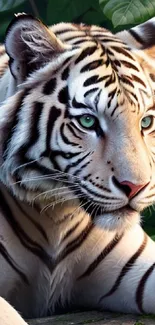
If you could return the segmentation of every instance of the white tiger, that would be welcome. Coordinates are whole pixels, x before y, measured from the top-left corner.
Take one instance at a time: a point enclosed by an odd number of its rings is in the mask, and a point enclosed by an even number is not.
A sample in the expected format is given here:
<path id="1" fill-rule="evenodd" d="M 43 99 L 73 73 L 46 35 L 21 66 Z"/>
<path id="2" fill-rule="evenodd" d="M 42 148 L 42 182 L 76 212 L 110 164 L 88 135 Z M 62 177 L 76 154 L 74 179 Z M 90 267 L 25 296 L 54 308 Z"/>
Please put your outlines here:
<path id="1" fill-rule="evenodd" d="M 0 198 L 0 293 L 0 324 L 25 325 L 24 321 L 6 301 L 10 303 L 25 318 L 42 317 L 56 312 L 79 308 L 92 308 L 133 313 L 155 313 L 154 287 L 155 283 L 155 243 L 145 234 L 140 225 L 140 212 L 155 201 L 155 117 L 154 102 L 155 80 L 154 20 L 124 32 L 114 35 L 101 27 L 61 23 L 49 29 L 38 20 L 30 16 L 21 14 L 17 16 L 10 25 L 6 34 L 5 46 L 7 55 L 2 45 L 1 50 L 0 71 L 1 75 L 0 86 L 0 177 L 1 181 Z"/>

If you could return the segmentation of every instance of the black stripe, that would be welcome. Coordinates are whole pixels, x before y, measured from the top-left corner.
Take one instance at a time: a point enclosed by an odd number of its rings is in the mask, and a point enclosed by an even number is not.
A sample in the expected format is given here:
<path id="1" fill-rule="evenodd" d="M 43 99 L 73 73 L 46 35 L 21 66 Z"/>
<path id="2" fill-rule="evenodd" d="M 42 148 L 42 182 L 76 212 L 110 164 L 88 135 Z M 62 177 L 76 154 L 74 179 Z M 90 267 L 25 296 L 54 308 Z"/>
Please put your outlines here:
<path id="1" fill-rule="evenodd" d="M 74 35 L 72 36 L 71 36 L 67 38 L 64 39 L 65 42 L 73 41 L 72 40 L 81 38 L 83 35 L 75 35 L 77 36 Z"/>
<path id="2" fill-rule="evenodd" d="M 89 189 L 86 185 L 82 184 L 81 187 L 85 189 L 88 193 L 89 194 L 94 196 L 95 197 L 102 199 L 106 199 L 107 201 L 110 200 L 111 202 L 112 198 L 110 197 L 105 197 L 104 195 L 100 195 L 100 194 L 96 192 L 91 189 Z M 109 193 L 110 192 L 112 192 L 108 189 L 104 188 L 105 191 Z M 94 203 L 97 202 L 96 200 Z M 90 180 L 89 181 L 90 183 Z M 104 203 L 105 205 L 105 202 Z M 108 203 L 109 205 L 109 202 Z"/>
<path id="3" fill-rule="evenodd" d="M 45 231 L 39 223 L 38 223 L 29 215 L 28 214 L 22 207 L 16 199 L 14 196 L 14 202 L 15 200 L 17 207 L 18 205 L 18 208 L 21 212 L 36 228 L 41 234 L 48 243 L 48 238 L 46 233 Z M 33 205 L 34 209 L 36 208 L 34 204 Z"/>
<path id="4" fill-rule="evenodd" d="M 60 90 L 60 91 L 58 95 L 58 99 L 60 102 L 61 103 L 66 105 L 68 103 L 69 99 L 69 97 L 68 86 L 65 87 Z"/>
<path id="5" fill-rule="evenodd" d="M 98 184 L 93 181 L 91 180 L 93 179 L 89 179 L 89 182 L 93 184 L 95 186 L 97 186 L 95 187 L 103 190 L 109 193 L 111 193 L 111 190 L 105 187 L 101 184 Z M 114 198 L 111 197 L 110 199 L 112 200 Z M 117 199 L 116 197 L 115 199 Z M 119 198 L 118 199 L 119 201 Z"/>
<path id="6" fill-rule="evenodd" d="M 78 156 L 80 156 L 78 155 L 82 153 L 80 152 L 66 152 L 59 150 L 52 150 L 50 155 L 49 157 L 52 163 L 52 158 L 57 156 L 61 156 L 66 159 L 68 159 Z"/>
<path id="7" fill-rule="evenodd" d="M 65 222 L 67 221 L 65 220 L 69 221 L 66 219 L 70 219 L 69 222 L 74 218 L 74 214 L 73 213 L 70 213 L 63 215 L 62 219 L 55 220 L 56 225 L 59 225 Z"/>
<path id="8" fill-rule="evenodd" d="M 6 201 L 4 196 L 0 190 L 0 200 L 1 204 L 0 209 L 1 209 L 3 214 L 6 219 L 12 230 L 19 240 L 24 247 L 26 248 L 33 254 L 40 258 L 45 265 L 50 268 L 51 268 L 51 258 L 46 252 L 43 248 L 43 247 L 39 245 L 36 241 L 32 240 L 24 230 L 15 218 L 9 206 L 7 201 Z"/>
<path id="9" fill-rule="evenodd" d="M 90 221 L 82 232 L 72 241 L 66 245 L 66 246 L 60 255 L 59 260 L 58 258 L 58 263 L 59 263 L 70 254 L 74 251 L 80 247 L 90 234 L 94 228 L 94 224 Z"/>
<path id="10" fill-rule="evenodd" d="M 47 155 L 51 154 L 50 153 L 52 148 L 51 147 L 51 141 L 52 135 L 56 120 L 57 120 L 59 116 L 60 118 L 61 112 L 61 110 L 54 106 L 52 106 L 49 113 L 47 127 L 46 143 L 46 147 Z"/>
<path id="11" fill-rule="evenodd" d="M 130 86 L 130 87 L 134 89 L 134 85 L 132 81 L 132 80 L 129 79 L 129 77 L 124 75 L 124 77 L 122 74 L 121 78 L 120 78 L 123 83 Z"/>
<path id="12" fill-rule="evenodd" d="M 133 57 L 129 52 L 130 51 L 120 46 L 111 46 L 111 49 L 115 50 L 114 51 L 119 53 L 120 55 L 120 53 L 124 55 L 124 56 L 129 58 L 134 62 L 135 61 Z"/>
<path id="13" fill-rule="evenodd" d="M 3 159 L 5 160 L 7 157 L 7 152 L 8 144 L 9 144 L 12 137 L 15 131 L 15 129 L 18 123 L 19 119 L 19 112 L 22 107 L 24 100 L 28 93 L 28 90 L 21 94 L 21 97 L 19 101 L 14 109 L 13 114 L 11 121 L 9 121 L 7 123 L 4 130 L 3 131 Z M 8 120 L 10 119 L 10 115 L 8 119 Z M 5 142 L 4 140 L 5 137 Z"/>
<path id="14" fill-rule="evenodd" d="M 98 68 L 98 67 L 103 65 L 104 63 L 103 59 L 98 59 L 100 60 L 95 60 L 89 63 L 82 67 L 80 72 L 82 73 L 85 72 L 93 70 Z"/>
<path id="15" fill-rule="evenodd" d="M 114 82 L 115 83 L 116 80 L 115 75 L 116 74 L 112 74 L 109 78 L 105 83 L 105 89 L 107 86 L 108 88 L 110 84 L 111 86 Z"/>
<path id="16" fill-rule="evenodd" d="M 121 282 L 124 277 L 131 269 L 134 265 L 134 264 L 145 248 L 147 243 L 147 238 L 148 238 L 146 234 L 144 232 L 144 239 L 138 250 L 136 252 L 128 261 L 124 266 L 121 271 L 115 282 L 113 286 L 109 291 L 108 293 L 103 296 L 102 295 L 102 299 L 111 295 L 116 291 L 121 283 Z"/>
<path id="17" fill-rule="evenodd" d="M 127 94 L 128 92 L 129 96 L 132 96 L 135 100 L 136 98 L 136 102 L 138 102 L 138 99 L 136 94 L 135 94 L 131 91 L 127 90 L 126 93 Z M 139 107 L 139 103 L 137 103 L 137 106 L 139 112 L 140 105 Z"/>
<path id="18" fill-rule="evenodd" d="M 86 79 L 83 85 L 84 87 L 89 86 L 93 84 L 99 83 L 100 82 L 104 80 L 110 76 L 107 76 L 99 77 L 99 75 L 95 75 L 91 77 L 87 79 Z"/>
<path id="19" fill-rule="evenodd" d="M 87 180 L 93 175 L 91 173 L 87 174 L 87 175 L 83 177 L 83 180 Z"/>
<path id="20" fill-rule="evenodd" d="M 72 43 L 72 45 L 76 45 L 90 41 L 90 40 L 85 39 L 87 38 L 82 38 L 84 39 L 81 39 Z"/>
<path id="21" fill-rule="evenodd" d="M 26 152 L 30 146 L 31 147 L 37 142 L 39 135 L 40 128 L 39 123 L 43 109 L 44 105 L 42 102 L 37 102 L 37 101 L 33 103 L 33 111 L 31 113 L 31 118 L 30 122 L 29 131 L 30 137 L 27 144 L 24 146 L 25 150 Z"/>
<path id="22" fill-rule="evenodd" d="M 21 162 L 20 160 L 19 165 L 25 163 L 25 159 L 26 159 L 25 155 L 29 148 L 33 146 L 37 141 L 39 136 L 40 126 L 39 128 L 39 123 L 43 109 L 43 103 L 39 102 L 34 102 L 33 105 L 33 111 L 31 111 L 31 115 L 29 127 L 29 136 L 30 134 L 28 141 L 23 144 L 19 149 L 16 155 L 17 155 L 21 158 Z"/>
<path id="23" fill-rule="evenodd" d="M 95 88 L 93 88 L 89 90 L 84 93 L 84 97 L 88 96 L 89 94 L 98 90 L 100 88 L 97 87 Z"/>
<path id="24" fill-rule="evenodd" d="M 18 268 L 16 263 L 13 259 L 9 254 L 6 249 L 2 244 L 1 242 L 0 244 L 0 253 L 7 262 L 16 272 L 18 274 L 25 284 L 29 285 L 29 282 L 27 276 Z"/>
<path id="25" fill-rule="evenodd" d="M 73 235 L 73 233 L 79 226 L 82 222 L 84 218 L 81 219 L 81 220 L 76 223 L 76 224 L 72 226 L 73 227 L 69 229 L 64 236 L 63 235 L 62 241 L 65 241 L 72 233 Z"/>
<path id="26" fill-rule="evenodd" d="M 71 121 L 71 123 L 66 125 L 70 131 L 73 135 L 75 137 L 78 139 L 82 140 L 81 137 L 78 136 L 75 132 L 74 127 L 73 129 L 74 125 Z"/>
<path id="27" fill-rule="evenodd" d="M 104 249 L 97 257 L 89 266 L 83 274 L 78 277 L 78 281 L 79 280 L 83 278 L 91 275 L 92 273 L 104 259 L 115 247 L 121 240 L 124 234 L 123 233 L 120 235 L 116 234 L 114 238 L 110 241 Z"/>
<path id="28" fill-rule="evenodd" d="M 111 63 L 110 58 L 109 60 L 109 56 L 107 56 L 106 61 L 104 63 L 107 68 Z"/>
<path id="29" fill-rule="evenodd" d="M 34 162 L 33 160 L 31 164 L 30 165 L 31 160 L 30 160 L 26 158 L 25 157 L 25 162 L 29 164 L 29 167 L 26 167 L 26 171 L 30 171 L 28 170 L 32 171 L 32 169 L 33 169 L 43 175 L 48 175 L 52 176 L 53 173 L 53 176 L 56 172 L 57 174 L 57 171 L 49 169 L 46 167 L 39 164 L 39 162 Z M 44 152 L 42 153 L 41 153 L 40 157 L 47 157 L 45 152 Z M 18 175 L 17 177 L 17 181 L 21 181 L 20 177 Z M 20 186 L 23 186 L 23 184 L 20 184 Z"/>
<path id="30" fill-rule="evenodd" d="M 94 102 L 95 106 L 97 112 L 98 110 L 98 104 L 100 100 L 101 92 L 102 94 L 102 89 L 100 89 L 96 95 L 94 99 Z M 96 131 L 96 132 L 98 136 L 102 134 L 101 133 L 102 133 L 103 136 L 103 131 L 103 130 L 101 128 L 100 126 L 99 126 Z M 100 131 L 100 132 L 97 131 L 100 129 Z M 102 131 L 102 132 L 101 131 L 102 130 Z"/>
<path id="31" fill-rule="evenodd" d="M 144 86 L 145 88 L 146 86 L 146 85 L 143 81 L 142 79 L 141 79 L 137 76 L 132 74 L 132 78 L 137 82 Z"/>
<path id="32" fill-rule="evenodd" d="M 97 48 L 96 44 L 95 46 L 89 47 L 88 47 L 82 51 L 82 52 L 75 61 L 75 64 L 79 63 L 80 61 L 84 61 L 82 60 L 88 56 L 92 55 L 96 50 Z"/>
<path id="33" fill-rule="evenodd" d="M 115 70 L 119 71 L 118 70 L 117 67 L 121 67 L 121 62 L 119 60 L 115 59 L 112 61 L 112 64 L 116 65 L 115 66 Z"/>
<path id="34" fill-rule="evenodd" d="M 98 39 L 99 37 L 101 42 L 102 40 L 105 44 L 106 43 L 110 42 L 111 44 L 111 42 L 116 43 L 117 43 L 121 46 L 127 45 L 122 41 L 115 38 L 116 37 L 111 38 L 107 36 L 104 37 L 103 35 L 99 36 L 101 35 L 98 35 Z"/>
<path id="35" fill-rule="evenodd" d="M 72 125 L 74 124 L 74 129 L 76 129 L 78 133 L 80 133 L 81 134 L 82 132 L 82 136 L 84 134 L 85 136 L 85 131 L 81 129 L 79 129 L 79 128 L 76 124 L 72 123 L 71 121 Z M 70 118 L 72 119 L 76 119 L 80 117 L 82 115 L 74 115 L 70 114 Z M 93 111 L 93 110 L 90 106 L 89 109 Z M 79 139 L 82 140 L 82 138 Z"/>
<path id="36" fill-rule="evenodd" d="M 100 56 L 101 57 L 102 57 L 106 54 L 104 53 L 108 51 L 104 49 L 106 48 L 102 45 L 104 44 L 100 44 L 100 46 L 102 50 Z"/>
<path id="37" fill-rule="evenodd" d="M 90 152 L 84 155 L 84 156 L 80 158 L 76 161 L 75 162 L 70 164 L 65 168 L 65 169 L 66 174 L 69 170 L 71 168 L 76 166 L 80 163 L 87 157 L 90 155 Z"/>
<path id="38" fill-rule="evenodd" d="M 84 164 L 72 174 L 75 176 L 77 176 L 82 170 L 82 169 L 87 167 L 90 163 L 90 161 L 89 161 Z"/>
<path id="39" fill-rule="evenodd" d="M 126 67 L 130 69 L 131 69 L 135 70 L 139 72 L 139 70 L 133 63 L 123 60 L 121 60 L 121 63 Z"/>
<path id="40" fill-rule="evenodd" d="M 136 302 L 139 309 L 141 313 L 145 313 L 144 309 L 143 308 L 143 298 L 145 286 L 148 279 L 152 272 L 154 271 L 155 267 L 155 263 L 153 263 L 145 273 L 141 279 L 137 288 L 136 293 Z"/>
<path id="41" fill-rule="evenodd" d="M 109 91 L 108 97 L 109 99 L 108 104 L 108 108 L 109 108 L 114 97 L 116 93 L 117 89 L 117 87 L 114 89 L 110 92 Z"/>
<path id="42" fill-rule="evenodd" d="M 52 78 L 44 84 L 43 89 L 43 94 L 46 95 L 50 95 L 55 91 L 56 85 L 56 78 Z"/>
<path id="43" fill-rule="evenodd" d="M 77 30 L 70 28 L 67 29 L 59 30 L 54 33 L 57 35 L 59 35 L 64 34 L 70 32 L 77 32 Z"/>
<path id="44" fill-rule="evenodd" d="M 128 30 L 128 31 L 135 40 L 139 43 L 143 45 L 144 45 L 145 42 L 144 41 L 141 37 L 135 30 L 132 29 Z"/>
<path id="45" fill-rule="evenodd" d="M 114 108 L 112 112 L 111 113 L 111 118 L 113 116 L 115 112 L 119 105 L 117 104 L 119 103 L 117 103 Z"/>
<path id="46" fill-rule="evenodd" d="M 75 108 L 87 108 L 87 105 L 84 104 L 80 102 L 77 102 L 76 98 L 74 97 L 72 101 L 72 106 Z"/>
<path id="47" fill-rule="evenodd" d="M 77 143 L 75 143 L 69 140 L 66 136 L 64 131 L 65 125 L 63 122 L 60 128 L 60 133 L 63 140 L 65 144 L 71 145 L 75 147 L 75 146 L 79 146 L 79 144 Z"/>
<path id="48" fill-rule="evenodd" d="M 70 71 L 69 64 L 64 70 L 62 73 L 61 79 L 63 80 L 67 80 L 69 76 Z"/>

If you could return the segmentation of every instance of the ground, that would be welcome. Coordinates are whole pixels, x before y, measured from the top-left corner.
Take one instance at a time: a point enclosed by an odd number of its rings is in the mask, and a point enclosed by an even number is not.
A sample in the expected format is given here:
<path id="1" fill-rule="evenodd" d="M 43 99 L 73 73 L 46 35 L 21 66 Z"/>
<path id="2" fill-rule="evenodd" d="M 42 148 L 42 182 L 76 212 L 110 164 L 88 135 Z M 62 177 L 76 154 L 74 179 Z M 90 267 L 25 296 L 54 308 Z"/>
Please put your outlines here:
<path id="1" fill-rule="evenodd" d="M 34 320 L 29 321 L 29 325 L 86 325 L 84 324 L 91 325 L 155 325 L 155 316 L 142 316 L 132 315 L 116 314 L 104 312 L 104 313 L 92 311 L 90 312 L 81 312 L 63 315 L 50 317 L 51 318 L 46 318 Z"/>

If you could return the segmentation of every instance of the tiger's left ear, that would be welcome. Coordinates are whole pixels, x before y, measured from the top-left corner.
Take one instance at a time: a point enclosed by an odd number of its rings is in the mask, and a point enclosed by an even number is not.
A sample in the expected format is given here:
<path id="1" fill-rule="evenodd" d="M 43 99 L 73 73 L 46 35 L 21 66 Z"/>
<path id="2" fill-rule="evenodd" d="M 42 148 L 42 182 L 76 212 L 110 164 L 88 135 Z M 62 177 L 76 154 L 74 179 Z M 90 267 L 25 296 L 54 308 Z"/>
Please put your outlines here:
<path id="1" fill-rule="evenodd" d="M 40 20 L 36 19 L 32 16 L 24 14 L 18 14 L 13 20 L 9 26 L 6 33 L 5 43 L 6 51 L 10 59 L 10 70 L 17 83 L 22 83 L 30 73 L 44 65 L 58 55 L 67 49 L 67 45 L 63 44 L 56 36 L 53 32 L 46 27 Z"/>

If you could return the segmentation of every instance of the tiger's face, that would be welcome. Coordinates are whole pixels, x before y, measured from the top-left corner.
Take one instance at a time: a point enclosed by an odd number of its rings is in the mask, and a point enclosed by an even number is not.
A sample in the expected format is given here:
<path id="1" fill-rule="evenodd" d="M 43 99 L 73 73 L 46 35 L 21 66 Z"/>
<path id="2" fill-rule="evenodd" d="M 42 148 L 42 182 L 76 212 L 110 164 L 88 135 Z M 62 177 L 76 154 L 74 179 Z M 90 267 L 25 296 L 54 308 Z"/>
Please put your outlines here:
<path id="1" fill-rule="evenodd" d="M 15 79 L 22 84 L 21 91 L 14 95 L 17 121 L 10 138 L 7 142 L 2 169 L 2 179 L 14 192 L 18 197 L 30 200 L 36 198 L 44 203 L 51 202 L 58 204 L 67 201 L 71 204 L 75 200 L 85 211 L 89 213 L 94 221 L 107 229 L 121 229 L 139 221 L 139 212 L 152 203 L 155 197 L 154 155 L 155 149 L 155 126 L 153 88 L 149 67 L 146 63 L 146 59 L 142 51 L 133 53 L 127 46 L 110 33 L 103 30 L 105 41 L 101 42 L 91 37 L 90 41 L 79 46 L 62 45 L 60 41 L 54 38 L 55 53 L 50 53 L 50 45 L 46 43 L 44 38 L 50 37 L 47 30 L 38 21 L 24 18 L 23 23 L 20 17 L 9 30 L 6 40 L 6 49 L 11 58 L 10 70 Z M 11 48 L 10 40 L 14 35 L 20 37 L 20 46 L 26 46 L 26 51 L 31 58 L 30 65 L 17 58 L 17 52 Z M 44 67 L 38 52 L 34 59 L 32 58 L 39 42 L 44 49 L 41 53 L 47 63 Z M 28 78 L 26 74 L 29 69 L 34 69 L 38 69 Z M 5 110 L 12 103 L 6 102 Z M 39 38 L 35 33 L 40 30 Z M 30 27 L 33 38 L 29 33 Z"/>

